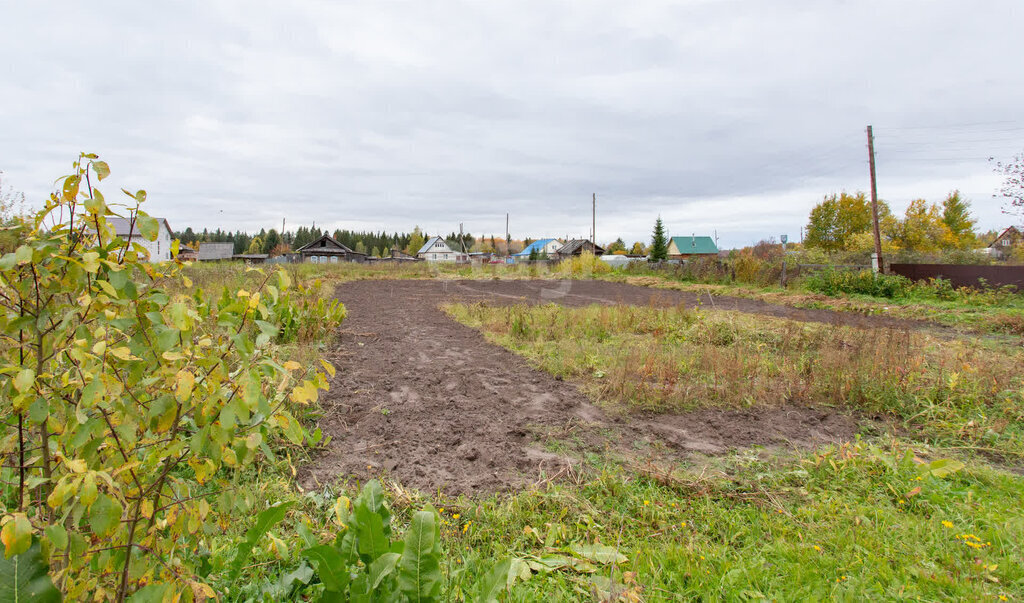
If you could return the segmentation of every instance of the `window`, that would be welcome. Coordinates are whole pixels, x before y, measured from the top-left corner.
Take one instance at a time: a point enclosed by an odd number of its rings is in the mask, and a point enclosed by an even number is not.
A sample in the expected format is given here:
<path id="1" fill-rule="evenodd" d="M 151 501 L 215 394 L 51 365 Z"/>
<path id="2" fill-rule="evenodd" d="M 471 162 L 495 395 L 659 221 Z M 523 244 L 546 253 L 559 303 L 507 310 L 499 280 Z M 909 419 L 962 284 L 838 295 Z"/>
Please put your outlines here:
<path id="1" fill-rule="evenodd" d="M 330 262 L 333 263 L 337 263 L 338 259 L 337 256 L 333 256 L 330 258 Z"/>

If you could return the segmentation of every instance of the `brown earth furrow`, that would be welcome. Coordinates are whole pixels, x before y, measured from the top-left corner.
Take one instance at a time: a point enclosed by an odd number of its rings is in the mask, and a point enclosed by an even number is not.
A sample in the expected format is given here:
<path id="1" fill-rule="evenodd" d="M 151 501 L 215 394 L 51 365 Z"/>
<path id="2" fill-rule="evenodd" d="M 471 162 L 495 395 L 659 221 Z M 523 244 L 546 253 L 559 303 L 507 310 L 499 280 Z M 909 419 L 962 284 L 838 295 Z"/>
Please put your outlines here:
<path id="1" fill-rule="evenodd" d="M 856 423 L 849 415 L 799 406 L 737 410 L 706 409 L 682 414 L 608 416 L 573 385 L 530 367 L 524 359 L 484 340 L 481 334 L 448 318 L 437 306 L 445 302 L 467 301 L 557 303 L 572 306 L 602 303 L 673 305 L 697 303 L 692 294 L 595 281 L 359 281 L 340 285 L 337 294 L 349 313 L 332 360 L 338 369 L 325 400 L 321 427 L 332 439 L 326 450 L 303 469 L 302 484 L 308 488 L 336 480 L 384 474 L 408 487 L 451 494 L 482 494 L 519 487 L 558 472 L 570 459 L 544 451 L 539 441 L 546 435 L 571 435 L 580 446 L 597 451 L 608 448 L 627 455 L 646 449 L 681 459 L 695 454 L 715 454 L 752 445 L 805 446 L 851 438 Z M 865 322 L 873 326 L 896 326 L 891 318 Z M 851 317 L 830 313 L 845 325 Z M 812 312 L 806 320 L 824 319 L 824 315 Z"/>

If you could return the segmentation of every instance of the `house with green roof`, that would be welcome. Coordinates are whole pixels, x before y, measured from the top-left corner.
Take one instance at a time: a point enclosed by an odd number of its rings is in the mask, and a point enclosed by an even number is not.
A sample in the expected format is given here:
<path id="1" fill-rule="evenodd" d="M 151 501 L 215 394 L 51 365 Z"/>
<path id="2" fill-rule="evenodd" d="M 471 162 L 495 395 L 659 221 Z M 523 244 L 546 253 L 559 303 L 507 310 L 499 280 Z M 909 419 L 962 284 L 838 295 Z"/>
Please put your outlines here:
<path id="1" fill-rule="evenodd" d="M 706 236 L 679 236 L 675 237 L 671 237 L 668 247 L 667 254 L 669 259 L 686 259 L 692 257 L 698 257 L 717 256 L 719 251 L 712 237 Z"/>

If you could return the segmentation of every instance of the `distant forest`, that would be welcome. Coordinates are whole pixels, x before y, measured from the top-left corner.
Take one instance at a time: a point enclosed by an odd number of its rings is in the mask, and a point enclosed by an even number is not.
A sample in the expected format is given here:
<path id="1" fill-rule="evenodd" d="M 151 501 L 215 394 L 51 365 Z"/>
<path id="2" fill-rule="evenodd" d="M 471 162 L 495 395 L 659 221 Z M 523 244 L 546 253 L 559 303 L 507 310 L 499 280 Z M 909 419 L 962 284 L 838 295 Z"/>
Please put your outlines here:
<path id="1" fill-rule="evenodd" d="M 205 229 L 198 233 L 190 227 L 182 231 L 177 231 L 173 234 L 184 245 L 195 247 L 202 242 L 232 242 L 234 254 L 253 253 L 276 255 L 290 252 L 318 239 L 325 234 L 329 234 L 340 243 L 356 251 L 382 257 L 388 255 L 395 248 L 414 255 L 431 236 L 416 227 L 412 233 L 361 232 L 339 229 L 331 231 L 302 226 L 293 231 L 279 232 L 275 229 L 261 229 L 256 235 L 241 231 L 232 232 L 219 229 L 212 231 Z M 453 232 L 444 238 L 453 249 L 460 250 L 464 242 L 466 250 L 483 251 L 492 251 L 504 246 L 504 241 L 496 241 L 495 237 L 479 240 L 468 233 L 464 234 L 461 241 L 458 233 Z"/>

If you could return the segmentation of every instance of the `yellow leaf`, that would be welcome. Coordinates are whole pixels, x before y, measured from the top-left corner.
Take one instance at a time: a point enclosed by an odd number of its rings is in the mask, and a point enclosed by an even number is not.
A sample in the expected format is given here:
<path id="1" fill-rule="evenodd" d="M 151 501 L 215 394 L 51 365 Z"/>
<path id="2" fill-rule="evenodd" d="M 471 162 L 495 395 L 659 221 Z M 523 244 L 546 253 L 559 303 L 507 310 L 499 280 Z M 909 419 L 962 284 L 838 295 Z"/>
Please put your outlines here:
<path id="1" fill-rule="evenodd" d="M 5 548 L 5 557 L 10 558 L 11 556 L 23 553 L 28 550 L 31 545 L 32 535 L 32 527 L 26 515 L 22 513 L 18 513 L 6 517 L 1 531 L 0 529 L 0 538 Z"/>
<path id="2" fill-rule="evenodd" d="M 110 354 L 118 358 L 126 361 L 133 360 L 139 360 L 139 358 L 133 355 L 128 347 L 122 346 L 108 350 Z"/>
<path id="3" fill-rule="evenodd" d="M 179 401 L 184 402 L 190 398 L 194 387 L 195 381 L 193 374 L 186 370 L 183 369 L 177 372 L 177 384 L 175 394 L 176 397 Z"/>
<path id="4" fill-rule="evenodd" d="M 167 351 L 160 354 L 163 358 L 169 361 L 173 361 L 185 359 L 184 355 L 178 352 Z"/>
<path id="5" fill-rule="evenodd" d="M 336 371 L 335 366 L 331 363 L 323 359 L 320 359 L 320 362 L 330 377 L 334 378 Z"/>
<path id="6" fill-rule="evenodd" d="M 94 344 L 92 348 L 92 352 L 97 355 L 102 355 L 106 349 L 107 345 L 106 341 L 99 341 Z"/>
<path id="7" fill-rule="evenodd" d="M 142 501 L 140 508 L 140 514 L 144 517 L 148 519 L 152 517 L 154 512 L 153 503 L 151 499 L 146 499 Z"/>
<path id="8" fill-rule="evenodd" d="M 65 464 L 72 472 L 77 473 L 84 473 L 88 469 L 86 461 L 82 459 L 77 459 L 69 460 L 65 459 Z"/>
<path id="9" fill-rule="evenodd" d="M 286 361 L 283 366 L 286 370 L 291 371 L 298 370 L 302 368 L 301 364 L 295 361 Z"/>
<path id="10" fill-rule="evenodd" d="M 190 278 L 186 276 L 182 276 L 183 283 L 186 288 L 191 288 L 193 283 L 191 279 Z"/>
<path id="11" fill-rule="evenodd" d="M 315 402 L 318 398 L 318 391 L 316 385 L 312 382 L 307 380 L 295 388 L 290 395 L 290 399 L 295 402 L 301 404 L 307 404 L 311 402 Z"/>

